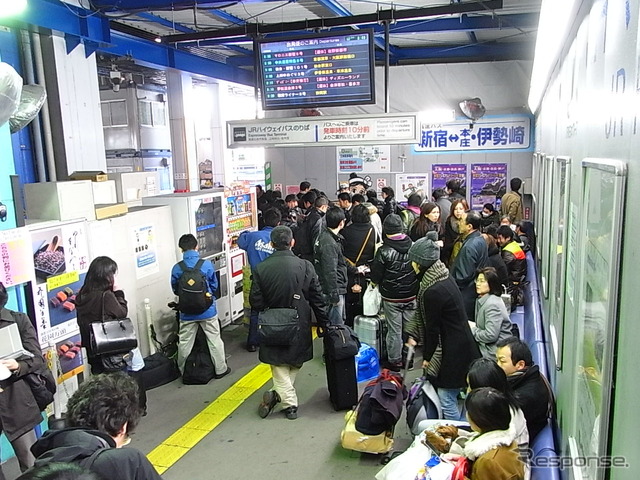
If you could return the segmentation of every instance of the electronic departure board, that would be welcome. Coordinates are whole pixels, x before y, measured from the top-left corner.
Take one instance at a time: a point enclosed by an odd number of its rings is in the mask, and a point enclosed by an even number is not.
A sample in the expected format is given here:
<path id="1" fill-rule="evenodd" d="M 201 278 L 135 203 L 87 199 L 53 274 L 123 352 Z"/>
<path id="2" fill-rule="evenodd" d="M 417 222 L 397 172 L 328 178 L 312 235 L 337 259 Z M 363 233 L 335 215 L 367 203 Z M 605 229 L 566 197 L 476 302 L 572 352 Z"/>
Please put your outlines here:
<path id="1" fill-rule="evenodd" d="M 267 110 L 329 106 L 337 106 L 375 103 L 373 31 L 364 29 L 344 33 L 326 32 L 275 40 L 263 39 L 258 42 L 263 109 Z"/>

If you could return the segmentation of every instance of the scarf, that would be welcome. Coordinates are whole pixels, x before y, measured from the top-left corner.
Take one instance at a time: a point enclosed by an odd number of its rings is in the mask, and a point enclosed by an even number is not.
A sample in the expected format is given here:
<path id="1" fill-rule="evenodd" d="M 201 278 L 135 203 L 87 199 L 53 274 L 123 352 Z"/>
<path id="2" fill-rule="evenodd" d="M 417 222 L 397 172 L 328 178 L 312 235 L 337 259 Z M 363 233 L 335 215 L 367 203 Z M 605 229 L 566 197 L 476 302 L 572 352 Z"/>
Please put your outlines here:
<path id="1" fill-rule="evenodd" d="M 410 332 L 413 337 L 420 342 L 424 341 L 425 326 L 424 313 L 424 292 L 438 282 L 445 280 L 449 277 L 449 272 L 445 265 L 438 259 L 424 274 L 420 283 L 417 301 L 417 308 L 410 323 L 407 327 L 407 331 Z"/>

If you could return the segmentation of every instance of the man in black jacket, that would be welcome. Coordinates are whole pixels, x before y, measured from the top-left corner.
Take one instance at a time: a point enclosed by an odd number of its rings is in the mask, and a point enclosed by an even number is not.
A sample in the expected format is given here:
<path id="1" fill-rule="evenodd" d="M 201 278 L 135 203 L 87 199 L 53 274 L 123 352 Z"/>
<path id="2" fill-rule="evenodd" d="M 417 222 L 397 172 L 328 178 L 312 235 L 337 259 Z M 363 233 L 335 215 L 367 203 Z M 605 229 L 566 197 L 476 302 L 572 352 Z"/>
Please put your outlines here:
<path id="1" fill-rule="evenodd" d="M 377 251 L 371 266 L 371 279 L 373 283 L 379 285 L 379 291 L 382 297 L 382 304 L 387 324 L 387 332 L 386 341 L 388 356 L 388 368 L 397 371 L 402 370 L 402 348 L 403 342 L 402 335 L 404 327 L 413 315 L 416 309 L 416 295 L 418 291 L 418 279 L 407 254 L 413 242 L 403 231 L 404 226 L 401 217 L 395 214 L 390 214 L 385 219 L 383 226 L 383 244 Z"/>
<path id="2" fill-rule="evenodd" d="M 515 337 L 509 337 L 497 343 L 496 357 L 498 365 L 505 371 L 509 383 L 514 394 L 520 405 L 526 420 L 530 445 L 538 434 L 546 425 L 553 407 L 552 393 L 546 380 L 540 372 L 538 366 L 533 364 L 532 355 L 528 345 Z"/>
<path id="3" fill-rule="evenodd" d="M 15 451 L 21 470 L 24 471 L 33 465 L 34 458 L 29 449 L 37 439 L 34 429 L 42 420 L 42 416 L 29 386 L 24 379 L 26 375 L 43 367 L 44 363 L 42 355 L 35 331 L 28 316 L 23 313 L 13 311 L 5 308 L 8 298 L 7 290 L 0 282 L 0 335 L 6 335 L 1 329 L 8 328 L 12 323 L 17 325 L 23 348 L 34 356 L 21 356 L 15 359 L 6 359 L 0 360 L 0 365 L 4 365 L 5 372 L 9 377 L 0 381 L 0 432 L 4 433 Z M 4 476 L 0 468 L 0 479 L 4 480 Z"/>
<path id="4" fill-rule="evenodd" d="M 311 329 L 311 309 L 313 309 L 319 325 L 326 325 L 328 321 L 326 309 L 318 279 L 313 267 L 308 261 L 296 257 L 290 250 L 294 243 L 292 231 L 287 226 L 278 226 L 271 231 L 271 244 L 275 250 L 273 254 L 260 263 L 253 272 L 253 281 L 250 294 L 250 303 L 252 308 L 261 312 L 269 308 L 289 308 L 293 306 L 297 309 L 299 326 L 298 334 L 291 346 L 281 346 L 261 345 L 259 352 L 260 361 L 270 365 L 273 378 L 273 389 L 264 393 L 258 412 L 261 418 L 266 418 L 278 402 L 282 402 L 284 407 L 283 411 L 288 419 L 297 419 L 298 401 L 294 385 L 295 379 L 303 363 L 313 358 L 313 344 Z M 301 298 L 295 299 L 294 294 Z"/>
<path id="5" fill-rule="evenodd" d="M 143 411 L 138 407 L 138 388 L 134 380 L 123 373 L 93 376 L 83 383 L 68 401 L 66 421 L 70 428 L 59 430 L 48 430 L 32 447 L 33 454 L 37 457 L 35 465 L 38 466 L 54 462 L 64 462 L 77 464 L 94 472 L 104 478 L 116 478 L 120 480 L 157 480 L 161 478 L 147 458 L 138 450 L 131 448 L 120 448 L 129 443 L 129 434 L 135 429 Z"/>
<path id="6" fill-rule="evenodd" d="M 296 243 L 294 249 L 294 253 L 305 260 L 313 261 L 314 244 L 326 224 L 324 217 L 329 207 L 329 203 L 327 197 L 319 197 L 314 200 L 314 206 L 310 208 L 306 217 L 302 224 L 298 228 L 295 234 Z"/>
<path id="7" fill-rule="evenodd" d="M 477 212 L 472 211 L 467 213 L 465 217 L 460 223 L 460 232 L 464 237 L 462 246 L 451 268 L 451 275 L 458 286 L 464 300 L 466 313 L 469 321 L 475 321 L 475 301 L 477 297 L 475 286 L 476 271 L 489 265 L 488 258 L 488 247 L 479 230 L 481 225 L 481 219 Z"/>
<path id="8" fill-rule="evenodd" d="M 343 238 L 339 233 L 345 224 L 345 215 L 340 207 L 331 207 L 326 213 L 326 228 L 322 230 L 314 245 L 314 264 L 324 294 L 325 302 L 328 306 L 328 316 L 331 324 L 335 325 L 344 324 L 344 307 L 348 281 L 347 274 L 347 268 L 342 245 Z"/>

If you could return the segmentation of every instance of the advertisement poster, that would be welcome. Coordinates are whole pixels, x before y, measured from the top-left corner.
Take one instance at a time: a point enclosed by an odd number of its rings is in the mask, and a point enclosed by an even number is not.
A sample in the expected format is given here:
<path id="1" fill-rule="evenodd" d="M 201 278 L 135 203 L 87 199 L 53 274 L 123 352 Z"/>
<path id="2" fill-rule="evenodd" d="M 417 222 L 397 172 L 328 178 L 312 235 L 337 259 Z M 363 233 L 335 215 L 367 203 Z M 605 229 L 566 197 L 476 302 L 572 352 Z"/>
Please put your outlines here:
<path id="1" fill-rule="evenodd" d="M 374 173 L 387 173 L 391 171 L 390 159 L 391 145 L 373 145 L 371 146 L 353 146 L 337 147 L 338 173 L 349 173 L 353 172 Z"/>
<path id="2" fill-rule="evenodd" d="M 406 202 L 411 195 L 415 193 L 419 194 L 423 198 L 430 198 L 428 179 L 428 174 L 424 173 L 422 174 L 417 173 L 413 174 L 396 174 L 396 184 L 395 195 L 398 202 Z"/>
<path id="3" fill-rule="evenodd" d="M 24 228 L 17 228 L 13 229 L 5 230 L 0 231 L 0 254 L 2 258 L 3 270 L 2 275 L 0 279 L 5 287 L 8 287 L 25 283 L 33 279 L 34 269 L 33 257 L 31 249 L 30 237 L 28 229 Z"/>
<path id="4" fill-rule="evenodd" d="M 35 279 L 32 283 L 33 304 L 37 335 L 41 348 L 48 347 L 51 343 L 55 344 L 60 363 L 62 380 L 68 378 L 82 371 L 82 361 L 80 341 L 76 315 L 75 298 L 83 284 L 89 264 L 88 247 L 84 222 L 74 222 L 53 227 L 31 230 L 30 235 L 31 255 L 33 260 Z"/>
<path id="5" fill-rule="evenodd" d="M 133 240 L 135 264 L 136 278 L 139 279 L 153 274 L 159 272 L 159 266 L 157 254 L 154 227 L 150 225 L 135 227 L 133 230 Z"/>
<path id="6" fill-rule="evenodd" d="M 284 196 L 291 194 L 296 194 L 300 191 L 299 186 L 300 185 L 286 185 L 286 195 Z"/>
<path id="7" fill-rule="evenodd" d="M 438 188 L 445 188 L 447 180 L 454 178 L 461 180 L 463 186 L 466 186 L 467 166 L 463 164 L 446 164 L 442 165 L 432 165 L 432 191 Z"/>
<path id="8" fill-rule="evenodd" d="M 471 203 L 470 208 L 473 210 L 482 210 L 484 204 L 489 203 L 493 204 L 495 209 L 498 210 L 502 196 L 506 193 L 507 169 L 507 164 L 472 164 L 471 169 Z"/>

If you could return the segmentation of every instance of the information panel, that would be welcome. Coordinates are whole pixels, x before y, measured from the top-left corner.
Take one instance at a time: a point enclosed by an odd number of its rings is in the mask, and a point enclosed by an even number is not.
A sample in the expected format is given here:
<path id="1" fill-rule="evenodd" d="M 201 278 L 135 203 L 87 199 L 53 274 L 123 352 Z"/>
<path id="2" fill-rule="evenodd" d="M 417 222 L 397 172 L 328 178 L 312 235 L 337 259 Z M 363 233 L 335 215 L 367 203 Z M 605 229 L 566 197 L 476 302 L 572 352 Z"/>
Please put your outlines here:
<path id="1" fill-rule="evenodd" d="M 317 117 L 286 119 L 274 119 L 235 121 L 227 122 L 228 138 L 228 148 L 256 146 L 296 146 L 329 144 L 338 145 L 359 145 L 404 144 L 412 143 L 417 140 L 417 114 L 385 114 L 381 116 L 372 115 Z"/>
<path id="2" fill-rule="evenodd" d="M 265 110 L 331 105 L 360 104 L 374 103 L 372 32 L 366 30 L 343 34 L 327 33 L 275 41 L 265 40 L 259 42 L 259 53 L 263 92 L 263 106 Z"/>

